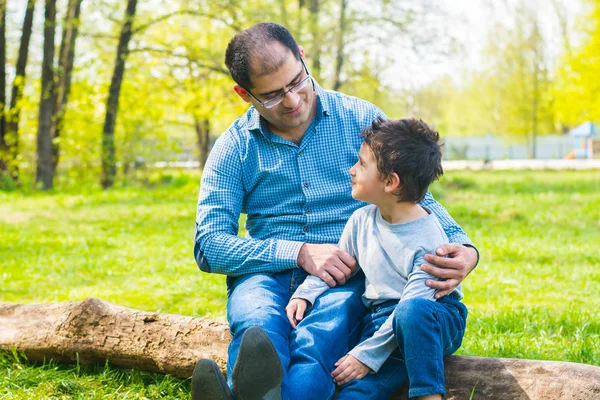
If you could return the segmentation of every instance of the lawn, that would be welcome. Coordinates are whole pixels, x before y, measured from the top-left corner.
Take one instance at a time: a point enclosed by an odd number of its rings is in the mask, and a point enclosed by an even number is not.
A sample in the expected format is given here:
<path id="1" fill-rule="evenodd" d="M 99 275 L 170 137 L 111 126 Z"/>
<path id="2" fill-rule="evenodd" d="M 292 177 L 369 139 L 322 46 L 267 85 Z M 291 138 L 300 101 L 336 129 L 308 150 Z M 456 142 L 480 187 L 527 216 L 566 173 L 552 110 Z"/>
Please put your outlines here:
<path id="1" fill-rule="evenodd" d="M 481 262 L 463 286 L 470 312 L 466 337 L 459 354 L 492 357 L 510 357 L 568 361 L 600 365 L 600 171 L 541 172 L 486 172 L 452 171 L 431 190 L 469 234 L 481 252 Z M 224 319 L 226 297 L 224 277 L 200 273 L 193 260 L 192 249 L 194 222 L 199 176 L 179 171 L 150 178 L 145 184 L 138 183 L 104 192 L 93 188 L 70 189 L 59 193 L 0 192 L 0 302 L 30 303 L 79 300 L 95 297 L 125 306 L 144 310 Z M 91 367 L 55 365 L 31 366 L 16 354 L 2 354 L 0 358 L 0 399 L 144 399 L 189 397 L 189 382 L 154 374 L 111 368 L 103 364 Z"/>

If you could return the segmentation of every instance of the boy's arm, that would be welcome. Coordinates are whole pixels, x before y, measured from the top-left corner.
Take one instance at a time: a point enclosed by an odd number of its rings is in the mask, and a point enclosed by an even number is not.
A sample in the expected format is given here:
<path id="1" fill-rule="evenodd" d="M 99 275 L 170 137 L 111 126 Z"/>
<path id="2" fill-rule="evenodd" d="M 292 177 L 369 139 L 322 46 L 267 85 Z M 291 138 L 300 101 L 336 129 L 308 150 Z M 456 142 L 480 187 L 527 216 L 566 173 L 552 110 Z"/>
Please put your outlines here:
<path id="1" fill-rule="evenodd" d="M 376 373 L 383 364 L 397 347 L 397 342 L 393 330 L 393 323 L 394 317 L 396 310 L 389 316 L 381 327 L 370 337 L 355 347 L 348 353 L 354 357 L 369 368 Z"/>
<path id="2" fill-rule="evenodd" d="M 427 263 L 424 258 L 425 254 L 431 254 L 435 252 L 433 249 L 431 252 L 427 253 L 424 251 L 420 251 L 414 256 L 412 272 L 409 275 L 407 283 L 404 288 L 400 302 L 415 298 L 423 298 L 435 301 L 435 295 L 437 290 L 425 284 L 427 280 L 433 280 L 438 281 L 440 279 L 422 270 L 422 265 Z"/>
<path id="3" fill-rule="evenodd" d="M 427 255 L 425 260 L 433 265 L 423 264 L 423 270 L 438 278 L 443 278 L 443 281 L 437 280 L 431 280 L 427 281 L 427 285 L 439 290 L 434 297 L 439 298 L 446 295 L 456 288 L 476 266 L 479 261 L 479 253 L 477 249 L 463 230 L 452 218 L 441 204 L 434 199 L 430 192 L 427 192 L 426 196 L 420 204 L 425 207 L 429 208 L 437 218 L 451 243 L 439 247 L 436 253 Z"/>
<path id="4" fill-rule="evenodd" d="M 308 308 L 312 307 L 317 298 L 329 289 L 329 286 L 321 279 L 313 275 L 309 275 L 304 281 L 296 290 L 293 295 L 291 299 L 303 299 L 309 302 Z"/>
<path id="5" fill-rule="evenodd" d="M 309 308 L 313 306 L 317 298 L 329 289 L 329 285 L 319 278 L 310 274 L 301 285 L 296 290 L 291 299 L 298 298 L 306 300 L 310 303 Z M 338 243 L 338 247 L 349 254 L 353 257 L 356 257 L 355 236 L 357 232 L 356 214 L 353 214 L 346 224 Z M 352 274 L 348 279 L 352 278 L 360 269 L 357 263 L 356 268 Z"/>
<path id="6" fill-rule="evenodd" d="M 348 353 L 376 372 L 396 348 L 397 344 L 393 330 L 393 322 L 396 311 L 395 309 L 381 327 L 369 338 L 357 346 Z M 435 289 L 429 287 L 424 283 L 428 279 L 438 279 L 421 270 L 421 265 L 425 262 L 423 257 L 426 252 L 419 252 L 415 257 L 413 261 L 413 268 L 402 294 L 400 302 L 413 298 L 425 298 L 434 301 Z"/>

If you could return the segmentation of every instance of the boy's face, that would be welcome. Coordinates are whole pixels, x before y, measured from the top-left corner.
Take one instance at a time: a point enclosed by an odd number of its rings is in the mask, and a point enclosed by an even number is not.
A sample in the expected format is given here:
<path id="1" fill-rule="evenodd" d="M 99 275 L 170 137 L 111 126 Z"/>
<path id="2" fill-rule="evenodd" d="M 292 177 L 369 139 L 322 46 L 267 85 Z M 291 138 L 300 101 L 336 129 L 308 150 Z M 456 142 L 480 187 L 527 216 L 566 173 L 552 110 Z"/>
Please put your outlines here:
<path id="1" fill-rule="evenodd" d="M 378 170 L 372 151 L 369 146 L 363 143 L 360 149 L 358 162 L 349 170 L 352 180 L 352 198 L 377 205 L 379 201 L 385 194 L 385 185 Z"/>

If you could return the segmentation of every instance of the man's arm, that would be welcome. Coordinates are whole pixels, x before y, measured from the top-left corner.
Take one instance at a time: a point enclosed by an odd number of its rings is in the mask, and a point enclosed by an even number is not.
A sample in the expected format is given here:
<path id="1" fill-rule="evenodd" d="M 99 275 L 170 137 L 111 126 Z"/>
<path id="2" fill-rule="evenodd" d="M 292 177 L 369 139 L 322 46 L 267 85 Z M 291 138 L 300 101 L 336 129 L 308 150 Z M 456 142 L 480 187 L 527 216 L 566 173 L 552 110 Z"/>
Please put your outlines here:
<path id="1" fill-rule="evenodd" d="M 420 204 L 431 210 L 437 217 L 448 238 L 451 243 L 446 245 L 440 246 L 436 251 L 437 256 L 429 254 L 425 256 L 425 261 L 434 265 L 422 264 L 422 270 L 438 278 L 447 279 L 443 281 L 438 281 L 431 279 L 427 280 L 426 284 L 432 288 L 439 290 L 435 295 L 436 299 L 444 296 L 449 293 L 461 283 L 477 264 L 479 259 L 479 253 L 469 238 L 460 226 L 456 223 L 443 206 L 434 199 L 429 191 L 426 196 Z"/>
<path id="2" fill-rule="evenodd" d="M 238 222 L 245 193 L 243 185 L 242 173 L 243 167 L 235 146 L 223 135 L 215 144 L 204 168 L 197 210 L 194 253 L 197 264 L 202 271 L 236 276 L 262 272 L 273 273 L 300 266 L 309 273 L 322 279 L 329 285 L 343 284 L 351 275 L 355 266 L 354 259 L 336 246 L 331 244 L 309 244 L 301 242 L 277 239 L 258 240 L 238 237 Z"/>
<path id="3" fill-rule="evenodd" d="M 243 199 L 245 195 L 242 178 L 242 165 L 237 150 L 225 135 L 217 140 L 210 154 L 203 172 L 197 211 L 194 252 L 196 261 L 201 271 L 237 276 L 250 273 L 265 272 L 272 273 L 296 267 L 298 255 L 303 243 L 294 241 L 272 239 L 262 240 L 243 238 L 238 237 L 238 220 L 241 212 Z"/>

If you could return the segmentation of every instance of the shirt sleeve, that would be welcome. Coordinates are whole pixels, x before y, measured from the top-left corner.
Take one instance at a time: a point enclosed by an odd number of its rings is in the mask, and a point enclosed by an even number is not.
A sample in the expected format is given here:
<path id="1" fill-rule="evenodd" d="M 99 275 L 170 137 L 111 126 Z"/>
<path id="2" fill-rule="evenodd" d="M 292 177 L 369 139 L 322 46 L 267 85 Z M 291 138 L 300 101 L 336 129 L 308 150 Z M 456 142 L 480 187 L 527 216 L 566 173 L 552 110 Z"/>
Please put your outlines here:
<path id="1" fill-rule="evenodd" d="M 313 306 L 317 298 L 328 290 L 329 286 L 323 280 L 316 276 L 310 275 L 304 281 L 296 290 L 291 298 L 300 298 L 306 300 L 310 303 L 309 307 Z M 355 240 L 356 231 L 354 222 L 356 218 L 354 213 L 345 226 L 341 237 L 338 246 L 340 249 L 345 251 L 356 259 Z M 356 269 L 352 275 L 351 278 L 359 271 L 360 267 L 357 265 Z"/>
<path id="2" fill-rule="evenodd" d="M 464 231 L 454 220 L 443 206 L 433 198 L 432 194 L 428 191 L 424 199 L 420 204 L 430 210 L 438 219 L 450 242 L 466 245 L 474 248 L 479 253 L 468 236 Z"/>
<path id="3" fill-rule="evenodd" d="M 392 324 L 396 310 L 389 316 L 381 327 L 370 337 L 355 347 L 348 353 L 364 364 L 376 373 L 383 364 L 397 347 L 397 342 L 394 334 Z"/>
<path id="4" fill-rule="evenodd" d="M 384 321 L 384 323 L 372 336 L 361 343 L 348 353 L 356 358 L 376 373 L 381 366 L 389 357 L 396 348 L 397 344 L 392 324 L 396 310 Z M 421 251 L 415 257 L 413 261 L 413 268 L 402 294 L 400 302 L 415 298 L 423 298 L 435 301 L 434 297 L 436 290 L 427 286 L 424 281 L 427 279 L 439 279 L 421 270 L 420 265 L 425 263 L 424 256 L 425 252 Z"/>
<path id="5" fill-rule="evenodd" d="M 437 290 L 426 285 L 426 279 L 436 280 L 440 280 L 440 279 L 421 270 L 421 264 L 430 264 L 425 261 L 424 256 L 426 253 L 424 251 L 420 251 L 414 256 L 412 272 L 409 274 L 408 279 L 401 296 L 401 302 L 409 299 L 418 298 L 423 298 L 435 301 L 434 296 Z"/>
<path id="6" fill-rule="evenodd" d="M 242 167 L 239 155 L 234 145 L 227 136 L 223 135 L 216 142 L 209 156 L 203 172 L 197 209 L 194 250 L 195 259 L 200 269 L 205 272 L 219 273 L 234 276 L 262 272 L 273 273 L 297 267 L 297 257 L 303 242 L 273 239 L 262 240 L 238 237 L 238 221 L 242 208 L 242 204 L 245 193 L 242 178 Z"/>

